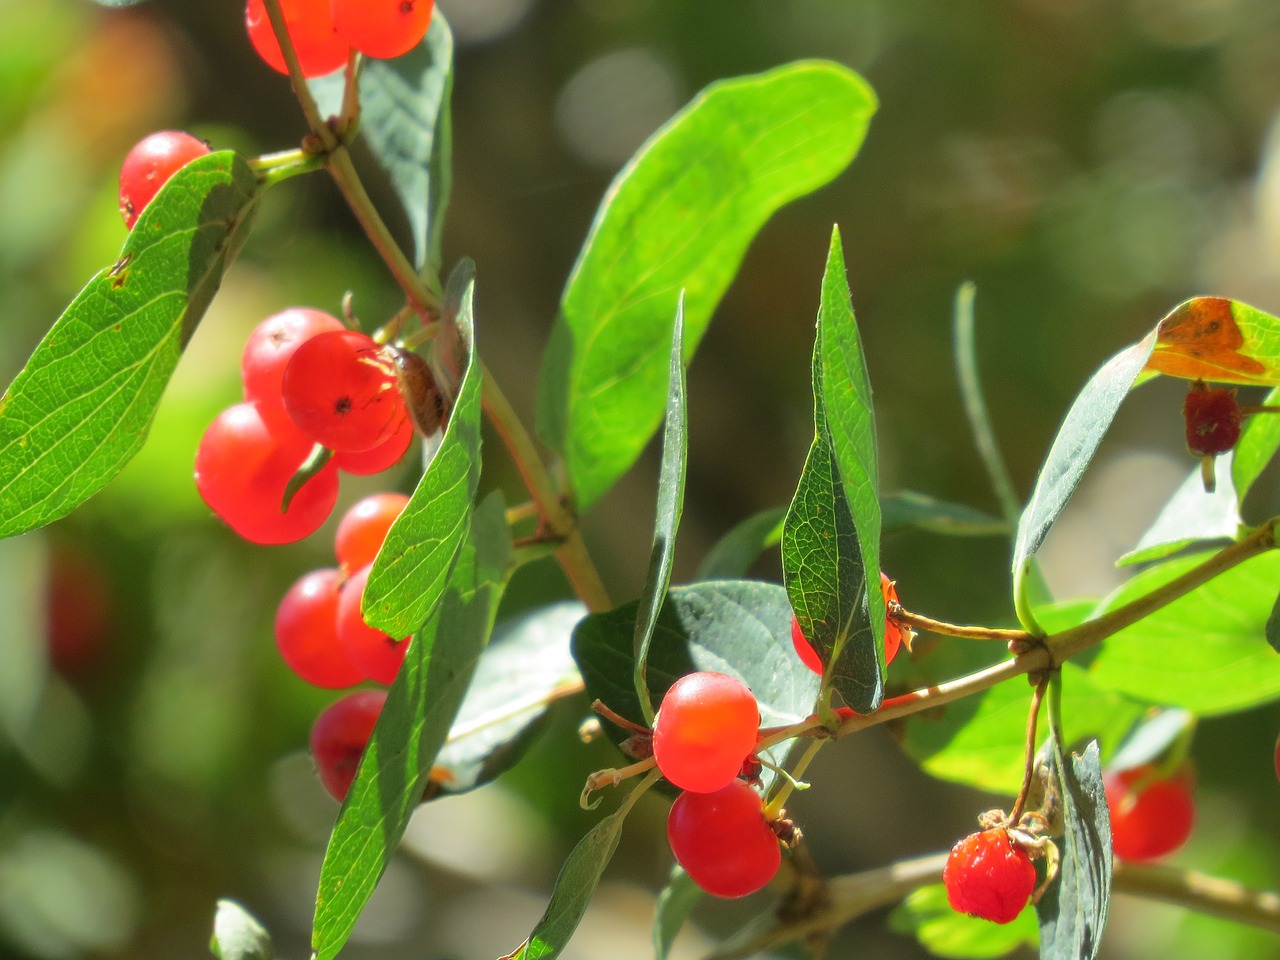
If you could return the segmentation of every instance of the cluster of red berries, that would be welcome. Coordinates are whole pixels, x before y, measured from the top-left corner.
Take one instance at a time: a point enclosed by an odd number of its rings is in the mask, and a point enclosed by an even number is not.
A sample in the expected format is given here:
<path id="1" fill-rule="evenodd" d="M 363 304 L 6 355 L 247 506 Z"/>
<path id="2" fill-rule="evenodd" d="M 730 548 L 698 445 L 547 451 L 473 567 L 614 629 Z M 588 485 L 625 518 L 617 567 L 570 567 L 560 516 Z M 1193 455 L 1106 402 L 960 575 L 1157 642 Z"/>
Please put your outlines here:
<path id="1" fill-rule="evenodd" d="M 309 78 L 332 73 L 345 65 L 352 50 L 373 58 L 388 59 L 403 55 L 420 43 L 428 32 L 434 5 L 433 0 L 278 0 L 287 30 L 297 54 L 303 75 Z M 261 58 L 277 72 L 287 73 L 288 69 L 262 0 L 248 0 L 245 17 L 250 42 Z"/>
<path id="2" fill-rule="evenodd" d="M 820 657 L 804 634 L 797 618 L 793 617 L 792 624 L 792 641 L 797 654 L 805 665 L 819 675 L 823 674 L 823 663 Z M 884 639 L 885 663 L 890 663 L 896 656 L 904 640 L 904 627 L 891 615 L 887 615 L 885 624 Z M 890 580 L 882 571 L 880 576 L 882 592 L 886 605 L 895 604 L 899 601 L 895 581 Z"/>

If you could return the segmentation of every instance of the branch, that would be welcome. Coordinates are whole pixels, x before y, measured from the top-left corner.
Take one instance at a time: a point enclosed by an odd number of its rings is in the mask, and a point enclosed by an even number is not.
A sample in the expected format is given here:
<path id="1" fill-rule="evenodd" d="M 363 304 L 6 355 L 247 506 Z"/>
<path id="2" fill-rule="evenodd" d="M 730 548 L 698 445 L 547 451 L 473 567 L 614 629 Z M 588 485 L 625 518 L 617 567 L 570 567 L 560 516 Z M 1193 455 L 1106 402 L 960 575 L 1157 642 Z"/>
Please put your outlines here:
<path id="1" fill-rule="evenodd" d="M 1232 881 L 1170 866 L 1133 864 L 1116 861 L 1113 875 L 1113 891 L 1179 905 L 1206 914 L 1280 934 L 1280 896 L 1276 892 L 1256 890 Z"/>

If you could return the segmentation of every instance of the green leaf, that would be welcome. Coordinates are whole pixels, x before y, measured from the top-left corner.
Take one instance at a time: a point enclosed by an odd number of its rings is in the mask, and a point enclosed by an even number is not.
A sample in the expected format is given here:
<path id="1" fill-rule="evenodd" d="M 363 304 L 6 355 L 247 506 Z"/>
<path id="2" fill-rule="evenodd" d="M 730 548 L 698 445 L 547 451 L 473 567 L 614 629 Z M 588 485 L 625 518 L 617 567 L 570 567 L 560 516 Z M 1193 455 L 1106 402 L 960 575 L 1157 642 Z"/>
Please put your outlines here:
<path id="1" fill-rule="evenodd" d="M 667 960 L 676 938 L 695 906 L 702 899 L 702 891 L 679 865 L 674 865 L 667 882 L 657 897 L 652 935 L 655 955 L 655 960 Z"/>
<path id="2" fill-rule="evenodd" d="M 782 508 L 774 508 L 756 514 L 739 523 L 714 544 L 698 568 L 696 580 L 731 579 L 746 577 L 763 551 L 778 544 L 782 536 L 783 522 L 786 511 Z"/>
<path id="3" fill-rule="evenodd" d="M 11 536 L 63 517 L 109 482 L 142 447 L 163 391 L 185 347 L 245 239 L 262 188 L 252 169 L 236 153 L 219 152 L 197 159 L 174 175 L 142 213 L 114 266 L 95 275 L 56 322 L 0 400 L 0 501 L 6 505 L 0 518 L 0 536 Z"/>
<path id="4" fill-rule="evenodd" d="M 1244 709 L 1280 698 L 1280 656 L 1265 643 L 1267 621 L 1271 615 L 1280 577 L 1280 553 L 1271 551 L 1228 570 L 1188 594 L 1155 611 L 1077 658 L 1097 685 L 1151 703 L 1181 707 L 1203 716 Z M 1212 556 L 1210 552 L 1170 560 L 1137 574 L 1106 599 L 1096 613 L 1100 615 L 1151 592 Z"/>
<path id="5" fill-rule="evenodd" d="M 549 446 L 562 453 L 578 508 L 585 511 L 633 464 L 662 419 L 671 328 L 670 302 L 685 289 L 686 356 L 694 352 L 720 299 L 735 274 L 753 237 L 778 207 L 829 182 L 851 162 L 861 143 L 877 101 L 863 79 L 836 63 L 809 60 L 757 75 L 718 82 L 707 88 L 649 140 L 609 187 L 563 295 L 560 310 L 540 375 L 538 430 Z"/>
<path id="6" fill-rule="evenodd" d="M 1155 341 L 1153 334 L 1117 353 L 1097 371 L 1077 396 L 1061 425 L 1040 472 L 1030 499 L 1019 520 L 1013 556 L 1014 602 L 1019 619 L 1025 628 L 1034 632 L 1036 627 L 1028 593 L 1028 579 L 1031 563 L 1052 525 L 1074 492 L 1124 399 L 1150 355 Z"/>
<path id="7" fill-rule="evenodd" d="M 474 280 L 467 282 L 457 310 L 456 322 L 466 354 L 459 393 L 440 444 L 404 510 L 391 527 L 369 575 L 361 608 L 366 622 L 394 637 L 408 636 L 430 615 L 445 589 L 449 569 L 467 534 L 467 521 L 475 496 L 481 465 L 481 367 L 475 360 L 473 305 Z"/>
<path id="8" fill-rule="evenodd" d="M 432 767 L 459 710 L 479 658 L 489 636 L 506 577 L 510 540 L 501 495 L 495 492 L 472 513 L 469 534 L 449 575 L 448 588 L 432 616 L 412 638 L 404 665 L 393 684 L 334 829 L 322 864 L 311 947 L 320 960 L 330 960 L 342 948 L 397 846 L 412 813 L 423 796 Z"/>
<path id="9" fill-rule="evenodd" d="M 877 492 L 877 466 L 871 393 L 847 284 L 838 230 L 833 232 L 824 279 L 813 365 L 815 437 L 784 524 L 782 547 L 784 582 L 802 631 L 826 666 L 823 682 L 834 687 L 849 707 L 862 714 L 876 710 L 883 697 L 885 603 L 879 584 L 880 507 Z"/>
<path id="10" fill-rule="evenodd" d="M 1040 960 L 1095 960 L 1108 914 L 1112 868 L 1111 833 L 1097 744 L 1090 743 L 1083 754 L 1064 757 L 1060 734 L 1055 730 L 1050 759 L 1050 774 L 1060 786 L 1064 834 L 1060 841 L 1060 865 L 1058 879 L 1049 886 L 1035 908 L 1039 922 Z"/>
<path id="11" fill-rule="evenodd" d="M 900 491 L 880 497 L 882 533 L 914 528 L 937 534 L 961 537 L 1002 536 L 1011 534 L 1011 526 L 998 518 L 967 506 L 938 500 L 925 494 L 912 491 Z"/>
<path id="12" fill-rule="evenodd" d="M 1243 427 L 1240 438 L 1232 454 L 1229 473 L 1241 505 L 1257 479 L 1280 447 L 1280 417 L 1273 414 L 1251 416 Z M 1272 390 L 1261 403 L 1266 406 L 1280 406 L 1280 387 Z"/>
<path id="13" fill-rule="evenodd" d="M 213 955 L 221 960 L 274 960 L 275 952 L 270 936 L 264 927 L 238 903 L 227 899 L 220 899 L 217 904 L 211 948 Z"/>
<path id="14" fill-rule="evenodd" d="M 1196 716 L 1178 708 L 1163 710 L 1147 711 L 1143 719 L 1130 733 L 1109 761 L 1104 756 L 1104 762 L 1109 770 L 1127 770 L 1141 765 L 1155 763 L 1175 751 L 1182 753 L 1189 744 L 1196 726 Z"/>
<path id="15" fill-rule="evenodd" d="M 640 598 L 634 638 L 635 671 L 633 681 L 646 724 L 652 725 L 654 713 L 645 679 L 647 658 L 655 621 L 670 584 L 675 541 L 683 506 L 687 458 L 687 425 L 685 371 L 683 360 L 683 295 L 676 310 L 670 358 L 668 395 L 654 532 L 649 568 Z"/>
<path id="16" fill-rule="evenodd" d="M 572 629 L 586 612 L 581 603 L 570 601 L 553 604 L 496 627 L 492 640 L 480 658 L 470 687 L 430 774 L 435 789 L 446 794 L 459 793 L 488 782 L 520 759 L 553 701 L 567 690 L 577 688 L 581 681 L 569 649 Z"/>
<path id="17" fill-rule="evenodd" d="M 1117 566 L 1135 565 L 1159 560 L 1192 547 L 1204 547 L 1215 541 L 1230 541 L 1236 538 L 1242 527 L 1238 506 L 1240 499 L 1233 482 L 1232 453 L 1228 452 L 1218 459 L 1218 480 L 1214 494 L 1206 493 L 1199 467 L 1190 472 L 1135 547 L 1117 560 Z"/>
<path id="18" fill-rule="evenodd" d="M 1035 946 L 1039 940 L 1034 910 L 1024 910 L 1012 923 L 1000 924 L 956 912 L 949 904 L 945 888 L 940 884 L 932 884 L 915 891 L 890 914 L 889 925 L 897 932 L 914 936 L 925 949 L 936 956 L 961 960 L 986 960 L 1003 956 L 1022 946 Z"/>
<path id="19" fill-rule="evenodd" d="M 543 915 L 525 943 L 513 953 L 501 960 L 552 960 L 560 954 L 581 921 L 598 886 L 600 878 L 616 850 L 625 818 L 638 798 L 656 778 L 657 770 L 630 791 L 617 811 L 604 818 L 583 837 L 570 854 L 557 877 L 550 901 Z"/>
<path id="20" fill-rule="evenodd" d="M 1280 596 L 1279 594 L 1265 625 L 1264 634 L 1269 645 L 1276 651 L 1280 653 Z"/>

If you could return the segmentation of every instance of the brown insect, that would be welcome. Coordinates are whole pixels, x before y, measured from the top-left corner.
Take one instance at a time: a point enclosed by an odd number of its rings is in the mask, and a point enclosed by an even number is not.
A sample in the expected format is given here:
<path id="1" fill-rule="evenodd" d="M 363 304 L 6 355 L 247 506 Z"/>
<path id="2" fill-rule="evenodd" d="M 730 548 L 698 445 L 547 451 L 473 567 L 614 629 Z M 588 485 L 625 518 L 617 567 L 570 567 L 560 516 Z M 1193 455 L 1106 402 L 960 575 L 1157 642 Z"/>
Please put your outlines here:
<path id="1" fill-rule="evenodd" d="M 382 351 L 394 374 L 397 388 L 403 397 L 408 415 L 415 429 L 424 437 L 430 437 L 445 423 L 447 412 L 444 398 L 425 359 L 415 352 L 392 345 L 386 345 Z"/>

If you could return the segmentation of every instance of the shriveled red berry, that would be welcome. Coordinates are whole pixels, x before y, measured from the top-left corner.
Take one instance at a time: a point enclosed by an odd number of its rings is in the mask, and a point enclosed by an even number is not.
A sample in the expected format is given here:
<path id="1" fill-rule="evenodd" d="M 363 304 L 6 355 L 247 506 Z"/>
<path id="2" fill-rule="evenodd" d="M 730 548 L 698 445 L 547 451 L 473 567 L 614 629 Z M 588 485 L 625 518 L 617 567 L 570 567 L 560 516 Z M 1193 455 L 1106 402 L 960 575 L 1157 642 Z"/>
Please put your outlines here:
<path id="1" fill-rule="evenodd" d="M 387 695 L 384 690 L 364 690 L 346 695 L 329 706 L 318 715 L 312 727 L 309 739 L 309 747 L 322 783 L 328 792 L 341 802 L 347 795 Z"/>
<path id="2" fill-rule="evenodd" d="M 372 564 L 391 526 L 403 510 L 409 499 L 405 494 L 394 492 L 372 494 L 351 506 L 340 520 L 335 537 L 335 553 L 340 566 L 348 570 L 356 570 Z"/>
<path id="3" fill-rule="evenodd" d="M 804 664 L 816 673 L 821 674 L 823 670 L 823 663 L 809 641 L 804 635 L 797 618 L 793 616 L 792 627 L 792 641 L 798 655 Z M 890 617 L 886 617 L 884 637 L 885 663 L 890 663 L 895 658 L 902 644 L 903 629 L 899 623 Z M 897 602 L 898 598 L 895 584 L 885 574 L 881 572 L 881 587 L 886 603 Z"/>
<path id="4" fill-rule="evenodd" d="M 403 401 L 395 385 L 394 375 L 380 356 L 377 344 L 365 334 L 350 330 L 319 333 L 299 345 L 285 368 L 282 390 L 285 407 L 297 428 L 318 443 L 334 451 L 366 451 L 388 440 L 406 417 Z"/>
<path id="5" fill-rule="evenodd" d="M 1134 861 L 1154 860 L 1172 853 L 1186 842 L 1194 826 L 1195 809 L 1191 791 L 1191 778 L 1189 770 L 1173 777 L 1166 777 L 1149 764 L 1122 771 L 1106 774 L 1104 783 L 1111 822 L 1113 854 L 1120 859 Z"/>
<path id="6" fill-rule="evenodd" d="M 402 460 L 409 449 L 414 435 L 414 428 L 411 420 L 406 418 L 388 440 L 368 450 L 352 452 L 348 451 L 335 452 L 333 460 L 338 469 L 349 474 L 364 476 L 377 474 L 389 469 Z"/>
<path id="7" fill-rule="evenodd" d="M 735 780 L 716 791 L 708 793 L 684 792 L 674 802 L 668 817 L 667 834 L 674 857 L 699 887 L 716 896 L 729 898 L 746 896 L 765 887 L 776 873 L 781 861 L 779 841 L 766 820 L 760 795 L 744 782 Z"/>
<path id="8" fill-rule="evenodd" d="M 943 871 L 943 879 L 950 904 L 956 911 L 1002 924 L 1012 922 L 1026 906 L 1035 888 L 1037 880 L 1035 868 L 1026 852 L 1014 843 L 1006 829 L 997 827 L 966 836 L 952 848 Z"/>
<path id="9" fill-rule="evenodd" d="M 717 672 L 697 672 L 680 678 L 667 690 L 654 723 L 653 752 L 658 767 L 669 781 L 687 791 L 709 793 L 719 790 L 737 778 L 744 760 L 754 752 L 760 721 L 758 705 L 750 690 L 739 680 Z"/>
<path id="10" fill-rule="evenodd" d="M 323 568 L 306 573 L 289 588 L 278 606 L 274 625 L 277 648 L 289 668 L 304 681 L 323 688 L 336 689 L 352 686 L 367 679 L 366 674 L 351 662 L 338 639 L 337 624 L 339 593 L 344 579 L 339 569 Z"/>
<path id="11" fill-rule="evenodd" d="M 341 590 L 338 608 L 338 633 L 341 644 L 349 659 L 371 679 L 381 684 L 391 684 L 404 660 L 409 644 L 409 638 L 397 640 L 367 624 L 361 615 L 360 606 L 370 570 L 368 565 L 353 573 Z"/>
<path id="12" fill-rule="evenodd" d="M 1190 452 L 1198 456 L 1212 456 L 1222 454 L 1234 448 L 1240 437 L 1243 417 L 1234 390 L 1225 388 L 1210 388 L 1200 381 L 1191 386 L 1185 398 L 1183 410 L 1186 426 L 1186 442 Z"/>
<path id="13" fill-rule="evenodd" d="M 302 435 L 284 436 L 270 432 L 253 404 L 241 403 L 228 408 L 214 420 L 200 441 L 195 460 L 195 483 L 205 503 L 243 538 L 262 545 L 296 542 L 314 531 L 329 517 L 338 495 L 338 472 L 331 462 L 306 482 L 293 497 L 287 512 L 281 510 L 286 486 L 312 449 L 312 442 Z"/>
<path id="14" fill-rule="evenodd" d="M 419 44 L 428 31 L 433 9 L 433 0 L 331 0 L 331 10 L 336 31 L 351 46 L 368 56 L 381 59 L 388 59 L 400 56 Z"/>
<path id="15" fill-rule="evenodd" d="M 127 228 L 131 230 L 142 212 L 172 175 L 191 161 L 210 153 L 210 145 L 186 133 L 177 131 L 162 131 L 149 135 L 137 143 L 128 153 L 122 165 L 119 181 L 119 197 L 120 211 Z"/>
<path id="16" fill-rule="evenodd" d="M 249 335 L 242 354 L 241 367 L 244 399 L 255 405 L 268 428 L 275 432 L 296 433 L 297 429 L 286 410 L 282 393 L 285 368 L 300 345 L 307 340 L 321 333 L 346 330 L 339 319 L 324 311 L 302 307 L 292 307 L 270 316 L 259 323 Z"/>
<path id="17" fill-rule="evenodd" d="M 310 78 L 331 73 L 345 66 L 349 53 L 349 44 L 335 33 L 329 0 L 279 0 L 289 36 L 297 53 L 303 76 Z M 246 26 L 252 45 L 262 59 L 277 72 L 288 74 L 287 65 L 274 33 L 262 0 L 248 0 L 245 16 Z"/>

